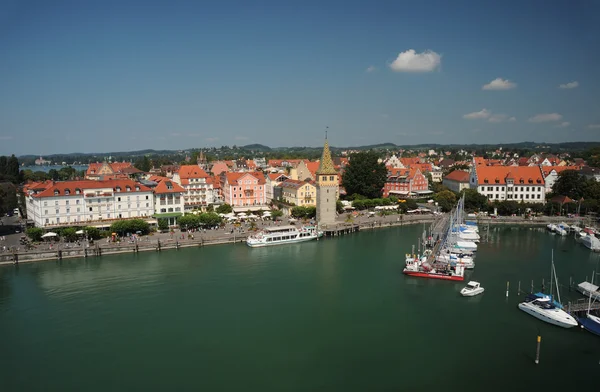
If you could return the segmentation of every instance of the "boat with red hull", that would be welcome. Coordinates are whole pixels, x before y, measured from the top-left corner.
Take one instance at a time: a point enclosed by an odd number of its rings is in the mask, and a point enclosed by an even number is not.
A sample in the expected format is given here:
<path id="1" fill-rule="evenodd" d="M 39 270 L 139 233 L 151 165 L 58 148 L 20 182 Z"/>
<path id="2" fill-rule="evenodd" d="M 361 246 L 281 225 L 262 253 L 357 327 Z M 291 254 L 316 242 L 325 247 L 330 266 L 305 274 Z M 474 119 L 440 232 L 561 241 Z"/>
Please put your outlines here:
<path id="1" fill-rule="evenodd" d="M 434 279 L 457 281 L 464 281 L 464 274 L 465 268 L 463 264 L 459 263 L 454 267 L 448 266 L 439 270 L 429 264 L 427 260 L 431 253 L 431 251 L 426 251 L 424 256 L 407 254 L 406 257 L 406 265 L 403 271 L 404 274 L 409 276 Z"/>
<path id="2" fill-rule="evenodd" d="M 418 272 L 408 271 L 404 270 L 403 272 L 404 274 L 409 276 L 426 278 L 446 280 L 459 281 L 464 281 L 464 276 L 452 275 L 445 274 L 441 273 L 423 272 Z"/>

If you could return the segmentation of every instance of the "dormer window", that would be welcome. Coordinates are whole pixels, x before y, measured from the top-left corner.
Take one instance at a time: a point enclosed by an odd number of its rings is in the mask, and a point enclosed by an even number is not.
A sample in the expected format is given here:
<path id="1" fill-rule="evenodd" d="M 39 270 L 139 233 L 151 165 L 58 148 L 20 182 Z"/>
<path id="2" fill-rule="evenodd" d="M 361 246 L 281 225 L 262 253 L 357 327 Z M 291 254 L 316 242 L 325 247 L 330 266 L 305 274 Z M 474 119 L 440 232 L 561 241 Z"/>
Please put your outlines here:
<path id="1" fill-rule="evenodd" d="M 70 190 L 69 189 L 65 189 L 65 195 L 69 195 L 70 194 Z"/>
<path id="2" fill-rule="evenodd" d="M 116 192 L 121 192 L 121 187 L 117 186 L 116 188 Z"/>
<path id="3" fill-rule="evenodd" d="M 528 180 L 528 183 L 532 184 L 533 182 L 533 181 L 530 177 Z"/>
<path id="4" fill-rule="evenodd" d="M 140 187 L 138 186 L 136 186 L 135 189 L 136 191 L 140 191 Z"/>
<path id="5" fill-rule="evenodd" d="M 484 180 L 484 183 L 489 183 L 488 179 L 486 177 Z"/>
<path id="6" fill-rule="evenodd" d="M 55 190 L 54 193 L 55 197 L 57 195 L 59 195 L 59 191 L 57 190 Z"/>
<path id="7" fill-rule="evenodd" d="M 520 184 L 523 184 L 524 183 L 524 179 L 522 177 L 519 181 Z"/>
<path id="8" fill-rule="evenodd" d="M 129 186 L 127 186 L 126 189 L 127 192 L 130 192 L 131 191 L 131 187 Z"/>
<path id="9" fill-rule="evenodd" d="M 500 182 L 498 178 L 496 178 L 495 181 L 496 185 L 497 184 Z"/>
<path id="10" fill-rule="evenodd" d="M 80 194 L 81 190 L 78 188 L 76 188 L 75 191 L 76 194 Z"/>

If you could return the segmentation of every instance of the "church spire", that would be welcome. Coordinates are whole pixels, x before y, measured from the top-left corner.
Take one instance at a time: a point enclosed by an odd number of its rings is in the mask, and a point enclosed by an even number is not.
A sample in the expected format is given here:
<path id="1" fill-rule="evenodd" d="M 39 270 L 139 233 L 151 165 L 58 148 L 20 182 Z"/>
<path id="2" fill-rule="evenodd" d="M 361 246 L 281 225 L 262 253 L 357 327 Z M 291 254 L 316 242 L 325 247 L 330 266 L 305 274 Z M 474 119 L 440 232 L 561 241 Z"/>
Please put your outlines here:
<path id="1" fill-rule="evenodd" d="M 316 172 L 317 175 L 327 175 L 338 174 L 334 166 L 331 155 L 327 138 L 326 136 L 322 154 L 320 161 L 319 167 Z"/>

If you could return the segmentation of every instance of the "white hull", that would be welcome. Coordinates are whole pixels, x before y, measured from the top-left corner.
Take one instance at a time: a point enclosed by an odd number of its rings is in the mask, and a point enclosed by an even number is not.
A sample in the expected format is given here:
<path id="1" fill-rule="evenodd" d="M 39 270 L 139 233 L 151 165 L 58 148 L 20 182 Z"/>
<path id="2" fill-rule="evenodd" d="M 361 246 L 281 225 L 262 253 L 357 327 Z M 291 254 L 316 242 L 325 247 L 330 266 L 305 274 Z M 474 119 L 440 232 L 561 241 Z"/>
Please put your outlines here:
<path id="1" fill-rule="evenodd" d="M 463 249 L 467 250 L 476 251 L 477 249 L 477 245 L 475 242 L 469 241 L 464 241 L 458 240 L 454 245 L 454 249 Z"/>
<path id="2" fill-rule="evenodd" d="M 556 308 L 548 310 L 540 308 L 527 302 L 523 302 L 518 304 L 518 308 L 538 319 L 551 324 L 565 328 L 570 328 L 574 327 L 578 325 L 574 318 L 564 311 Z"/>
<path id="3" fill-rule="evenodd" d="M 469 290 L 465 288 L 462 289 L 461 292 L 460 292 L 462 296 L 469 297 L 475 296 L 480 294 L 484 292 L 484 288 L 480 287 L 474 290 Z"/>
<path id="4" fill-rule="evenodd" d="M 589 249 L 595 251 L 600 251 L 600 240 L 594 236 L 588 235 L 584 237 L 581 237 L 581 243 Z"/>
<path id="5" fill-rule="evenodd" d="M 260 241 L 253 242 L 247 241 L 247 245 L 251 247 L 259 247 L 274 246 L 278 245 L 298 243 L 305 242 L 317 239 L 317 238 L 316 234 L 315 236 L 307 237 L 276 241 L 268 242 L 258 242 Z"/>

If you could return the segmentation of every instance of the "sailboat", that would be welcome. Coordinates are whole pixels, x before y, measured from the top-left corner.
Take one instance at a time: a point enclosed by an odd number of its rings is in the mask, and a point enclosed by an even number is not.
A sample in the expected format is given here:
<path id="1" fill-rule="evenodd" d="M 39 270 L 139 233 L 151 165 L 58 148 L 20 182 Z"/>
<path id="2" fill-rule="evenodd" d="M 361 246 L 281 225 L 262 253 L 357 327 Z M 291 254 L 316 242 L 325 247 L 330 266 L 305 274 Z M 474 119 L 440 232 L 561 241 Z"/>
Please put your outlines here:
<path id="1" fill-rule="evenodd" d="M 551 297 L 545 297 L 541 298 L 536 295 L 528 295 L 525 300 L 518 305 L 519 309 L 545 322 L 565 328 L 571 328 L 578 325 L 577 321 L 569 314 L 560 308 L 555 306 Z M 560 304 L 560 295 L 553 261 L 552 257 L 552 273 L 554 274 L 558 300 Z"/>
<path id="2" fill-rule="evenodd" d="M 600 336 L 600 317 L 590 314 L 590 312 L 592 301 L 592 295 L 589 295 L 588 308 L 585 317 L 580 318 L 579 321 L 581 327 L 595 334 Z M 593 284 L 593 280 L 595 275 L 595 271 L 592 275 L 592 286 Z"/>

